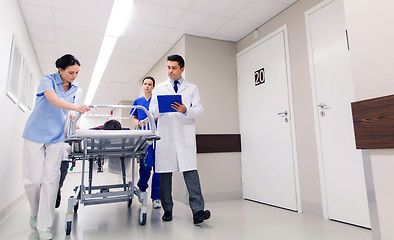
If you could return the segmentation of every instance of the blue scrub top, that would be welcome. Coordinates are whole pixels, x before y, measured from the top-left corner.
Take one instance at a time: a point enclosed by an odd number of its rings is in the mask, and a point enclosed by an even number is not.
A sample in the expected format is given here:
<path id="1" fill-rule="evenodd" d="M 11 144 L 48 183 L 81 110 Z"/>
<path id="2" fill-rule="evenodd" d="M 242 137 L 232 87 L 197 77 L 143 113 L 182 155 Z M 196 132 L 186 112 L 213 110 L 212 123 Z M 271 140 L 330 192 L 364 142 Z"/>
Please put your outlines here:
<path id="1" fill-rule="evenodd" d="M 64 126 L 68 110 L 63 109 L 53 106 L 44 95 L 44 92 L 48 90 L 52 90 L 56 93 L 57 97 L 70 103 L 74 103 L 76 94 L 78 87 L 75 82 L 72 83 L 70 88 L 66 93 L 62 85 L 62 80 L 58 71 L 57 73 L 44 76 L 41 80 L 38 88 L 36 102 L 33 110 L 26 123 L 23 135 L 23 138 L 40 143 L 55 143 L 64 141 Z"/>
<path id="2" fill-rule="evenodd" d="M 134 101 L 133 105 L 137 106 L 137 105 L 145 107 L 148 111 L 149 110 L 149 106 L 151 101 L 151 98 L 148 100 L 145 99 L 145 97 L 140 97 Z M 143 120 L 148 117 L 142 109 L 135 109 L 135 110 L 133 113 L 134 108 L 132 108 L 130 112 L 132 115 L 137 117 L 139 121 Z"/>

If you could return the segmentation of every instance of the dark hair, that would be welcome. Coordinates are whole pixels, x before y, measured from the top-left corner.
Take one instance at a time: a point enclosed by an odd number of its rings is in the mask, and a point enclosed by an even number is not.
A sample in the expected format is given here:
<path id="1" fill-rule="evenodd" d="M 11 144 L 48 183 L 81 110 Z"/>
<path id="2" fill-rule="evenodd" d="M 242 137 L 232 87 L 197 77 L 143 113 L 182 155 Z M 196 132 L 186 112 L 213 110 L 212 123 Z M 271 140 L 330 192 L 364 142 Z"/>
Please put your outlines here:
<path id="1" fill-rule="evenodd" d="M 152 80 L 153 84 L 154 87 L 155 85 L 155 79 L 154 78 L 150 76 L 147 76 L 143 78 L 142 83 L 143 85 L 144 81 L 144 80 L 148 79 Z"/>
<path id="2" fill-rule="evenodd" d="M 72 55 L 71 54 L 67 54 L 56 60 L 55 64 L 56 68 L 66 69 L 68 66 L 72 66 L 76 64 L 79 66 L 80 66 L 80 62 Z"/>
<path id="3" fill-rule="evenodd" d="M 102 130 L 122 130 L 122 127 L 119 121 L 112 119 L 107 121 L 103 124 Z"/>
<path id="4" fill-rule="evenodd" d="M 178 64 L 181 70 L 185 65 L 185 62 L 182 56 L 178 55 L 171 55 L 167 57 L 167 61 L 174 61 L 178 62 Z"/>

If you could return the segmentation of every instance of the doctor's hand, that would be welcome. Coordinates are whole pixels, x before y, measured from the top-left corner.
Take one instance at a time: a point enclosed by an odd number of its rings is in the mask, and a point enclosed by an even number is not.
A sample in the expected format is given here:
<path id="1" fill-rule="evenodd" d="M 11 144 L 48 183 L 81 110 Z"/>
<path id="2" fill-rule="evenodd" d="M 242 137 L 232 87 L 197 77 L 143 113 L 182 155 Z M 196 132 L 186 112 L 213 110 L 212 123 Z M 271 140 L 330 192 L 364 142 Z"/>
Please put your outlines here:
<path id="1" fill-rule="evenodd" d="M 185 105 L 183 104 L 178 103 L 178 102 L 173 103 L 175 104 L 171 104 L 171 107 L 176 110 L 176 111 L 181 113 L 185 113 L 186 111 L 187 110 Z"/>

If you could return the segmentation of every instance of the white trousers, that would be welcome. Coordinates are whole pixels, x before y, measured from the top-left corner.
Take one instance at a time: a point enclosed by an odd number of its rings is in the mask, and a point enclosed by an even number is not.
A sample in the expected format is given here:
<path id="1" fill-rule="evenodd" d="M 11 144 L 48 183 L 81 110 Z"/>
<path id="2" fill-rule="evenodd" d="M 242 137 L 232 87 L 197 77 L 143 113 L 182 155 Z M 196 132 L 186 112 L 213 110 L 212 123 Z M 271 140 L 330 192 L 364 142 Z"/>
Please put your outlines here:
<path id="1" fill-rule="evenodd" d="M 53 224 L 55 212 L 55 204 L 57 193 L 59 186 L 60 170 L 60 166 L 64 150 L 64 142 L 49 144 L 38 143 L 30 140 L 24 139 L 23 156 L 23 178 L 25 191 L 31 208 L 31 217 L 37 217 L 37 232 L 49 231 Z"/>

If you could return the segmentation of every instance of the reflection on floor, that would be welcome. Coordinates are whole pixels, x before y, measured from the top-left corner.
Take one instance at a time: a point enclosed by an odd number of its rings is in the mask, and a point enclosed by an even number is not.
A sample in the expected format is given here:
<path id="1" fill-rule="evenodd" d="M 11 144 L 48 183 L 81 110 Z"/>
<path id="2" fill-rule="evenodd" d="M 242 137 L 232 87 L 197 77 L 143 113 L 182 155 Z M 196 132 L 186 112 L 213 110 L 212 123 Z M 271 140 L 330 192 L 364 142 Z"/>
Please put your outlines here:
<path id="1" fill-rule="evenodd" d="M 371 231 L 366 229 L 331 221 L 324 220 L 320 217 L 306 214 L 301 214 L 244 200 L 231 200 L 206 203 L 206 208 L 212 211 L 212 218 L 199 226 L 193 226 L 191 212 L 189 207 L 177 202 L 174 207 L 174 218 L 172 222 L 161 222 L 162 209 L 153 209 L 150 201 L 147 222 L 144 226 L 139 225 L 138 216 L 140 205 L 135 198 L 132 205 L 129 209 L 126 202 L 87 206 L 80 206 L 73 223 L 71 235 L 66 237 L 64 228 L 65 222 L 65 214 L 67 206 L 67 196 L 72 195 L 72 188 L 80 182 L 80 173 L 70 173 L 67 178 L 62 193 L 63 198 L 60 208 L 56 210 L 56 214 L 53 232 L 55 239 L 75 239 L 92 240 L 111 239 L 118 240 L 143 239 L 168 240 L 185 239 L 189 240 L 198 239 L 210 240 L 255 239 L 280 240 L 372 240 Z M 29 222 L 29 206 L 25 197 L 11 213 L 0 222 L 0 239 L 23 239 L 34 240 L 38 239 L 38 233 L 30 229 Z"/>

